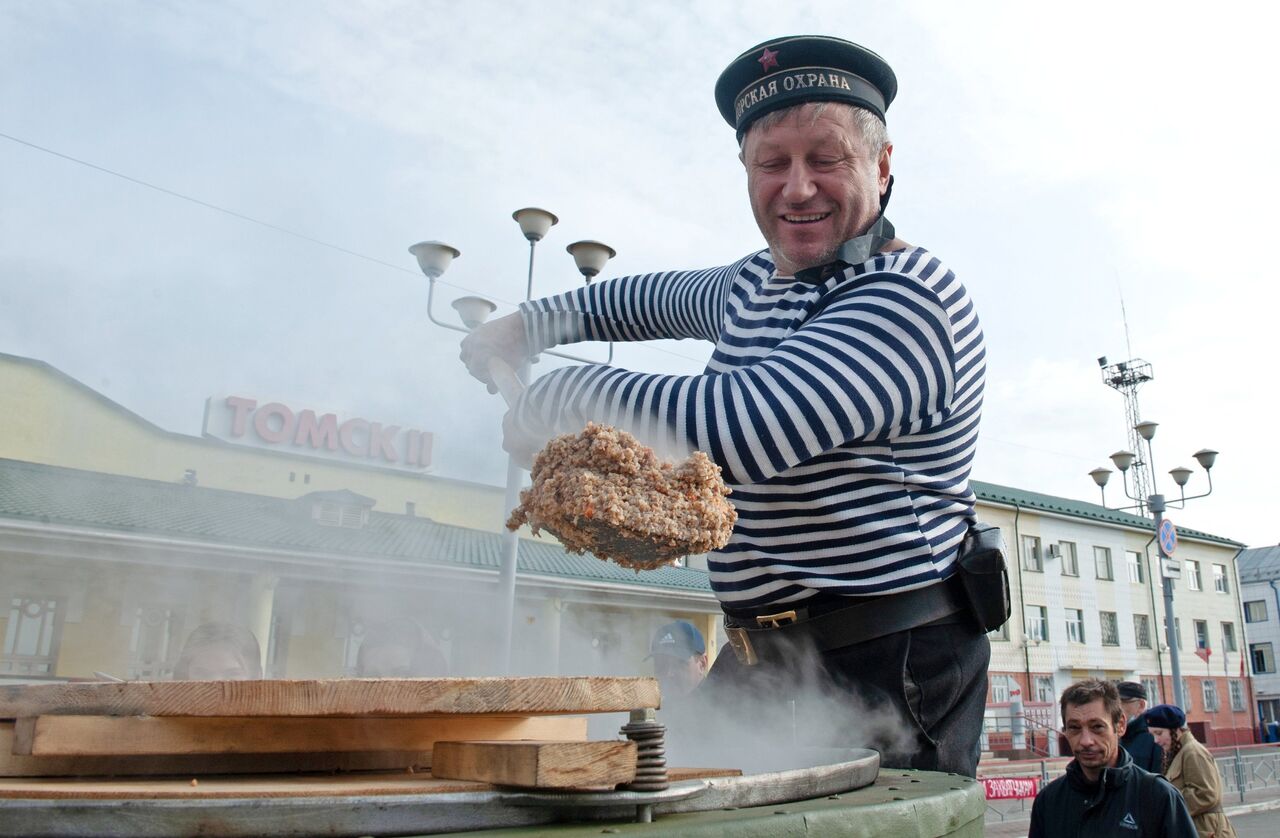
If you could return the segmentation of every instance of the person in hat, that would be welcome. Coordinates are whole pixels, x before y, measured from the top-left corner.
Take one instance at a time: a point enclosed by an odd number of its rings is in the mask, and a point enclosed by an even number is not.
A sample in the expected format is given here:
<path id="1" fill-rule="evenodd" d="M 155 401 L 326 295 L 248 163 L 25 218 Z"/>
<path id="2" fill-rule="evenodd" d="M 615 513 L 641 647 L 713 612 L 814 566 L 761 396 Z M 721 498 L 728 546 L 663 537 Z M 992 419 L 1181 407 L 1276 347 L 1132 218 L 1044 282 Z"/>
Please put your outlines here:
<path id="1" fill-rule="evenodd" d="M 1126 717 L 1126 729 L 1120 743 L 1130 755 L 1138 766 L 1152 773 L 1161 773 L 1163 753 L 1148 730 L 1143 714 L 1148 706 L 1148 695 L 1146 689 L 1141 683 L 1132 681 L 1122 681 L 1117 683 L 1117 688 Z"/>
<path id="2" fill-rule="evenodd" d="M 1201 838 L 1234 838 L 1235 833 L 1223 809 L 1223 782 L 1215 760 L 1205 747 L 1197 741 L 1186 725 L 1185 711 L 1175 705 L 1162 704 L 1151 708 L 1144 713 L 1144 718 L 1153 736 L 1164 752 L 1163 774 L 1181 793 Z"/>
<path id="3" fill-rule="evenodd" d="M 715 345 L 702 375 L 649 374 L 600 365 L 565 367 L 539 376 L 504 418 L 504 447 L 524 463 L 554 434 L 579 432 L 589 420 L 621 427 L 661 453 L 703 450 L 721 468 L 739 517 L 730 543 L 708 557 L 709 579 L 722 607 L 733 654 L 719 654 L 706 683 L 731 708 L 734 695 L 791 694 L 802 684 L 848 698 L 848 706 L 889 708 L 909 734 L 868 743 L 849 725 L 843 745 L 881 747 L 883 765 L 976 774 L 991 646 L 961 593 L 957 556 L 975 515 L 970 479 L 983 398 L 986 348 L 974 304 L 965 286 L 936 254 L 900 239 L 885 214 L 893 182 L 886 114 L 897 93 L 897 78 L 886 60 L 862 46 L 830 36 L 787 36 L 760 43 L 733 59 L 714 85 L 717 108 L 736 135 L 749 203 L 767 247 L 721 267 L 626 276 L 532 302 L 475 330 L 462 342 L 462 359 L 473 376 L 491 385 L 490 362 L 498 358 L 515 367 L 550 347 L 586 340 L 702 339 Z M 752 715 L 743 725 L 794 723 Z"/>
<path id="4" fill-rule="evenodd" d="M 679 620 L 660 627 L 654 634 L 650 646 L 650 657 L 653 661 L 654 673 L 658 679 L 664 704 L 670 699 L 681 700 L 691 695 L 703 681 L 709 668 L 703 636 L 691 622 Z"/>
<path id="5" fill-rule="evenodd" d="M 1088 679 L 1071 684 L 1059 699 L 1064 732 L 1073 757 L 1064 774 L 1042 788 L 1035 798 L 1027 838 L 1074 838 L 1078 836 L 1169 836 L 1193 838 L 1197 832 L 1181 796 L 1164 778 L 1139 768 L 1119 742 L 1127 726 L 1119 693 L 1112 682 L 1096 679 Z"/>
<path id="6" fill-rule="evenodd" d="M 366 626 L 357 652 L 356 677 L 442 677 L 448 675 L 448 666 L 445 658 L 426 629 L 414 619 L 406 617 L 397 617 L 373 622 Z"/>
<path id="7" fill-rule="evenodd" d="M 174 680 L 257 680 L 263 677 L 261 651 L 257 638 L 250 630 L 242 626 L 225 622 L 210 622 L 199 625 L 188 636 L 173 671 Z"/>

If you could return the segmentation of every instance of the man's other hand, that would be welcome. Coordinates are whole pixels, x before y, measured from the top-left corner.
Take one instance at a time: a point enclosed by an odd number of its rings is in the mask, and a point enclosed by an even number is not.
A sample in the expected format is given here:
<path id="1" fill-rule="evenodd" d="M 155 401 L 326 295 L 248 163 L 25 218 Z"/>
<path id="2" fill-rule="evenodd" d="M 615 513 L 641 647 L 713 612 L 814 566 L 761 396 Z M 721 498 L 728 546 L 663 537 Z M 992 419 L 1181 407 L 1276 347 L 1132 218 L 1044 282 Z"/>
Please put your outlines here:
<path id="1" fill-rule="evenodd" d="M 519 466 L 527 470 L 531 470 L 534 457 L 546 444 L 553 434 L 550 429 L 543 427 L 533 430 L 525 427 L 516 422 L 514 412 L 509 410 L 503 417 L 503 448 Z"/>
<path id="2" fill-rule="evenodd" d="M 513 369 L 519 369 L 528 358 L 528 346 L 523 320 L 518 312 L 484 324 L 473 331 L 462 341 L 460 356 L 468 371 L 475 378 L 489 386 L 489 392 L 496 392 L 489 370 L 489 361 L 495 357 L 502 360 Z"/>

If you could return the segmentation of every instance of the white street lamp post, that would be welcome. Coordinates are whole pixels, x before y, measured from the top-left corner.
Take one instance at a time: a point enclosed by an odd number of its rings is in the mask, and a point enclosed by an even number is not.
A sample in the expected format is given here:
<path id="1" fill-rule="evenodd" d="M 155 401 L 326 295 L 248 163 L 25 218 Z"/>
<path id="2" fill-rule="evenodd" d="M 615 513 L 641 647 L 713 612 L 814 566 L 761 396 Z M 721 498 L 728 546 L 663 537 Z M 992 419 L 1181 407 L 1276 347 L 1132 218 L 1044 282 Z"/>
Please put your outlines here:
<path id="1" fill-rule="evenodd" d="M 1166 619 L 1166 642 L 1170 653 L 1175 702 L 1179 707 L 1187 707 L 1182 681 L 1180 658 L 1175 615 L 1173 578 L 1164 573 L 1164 564 L 1171 558 L 1160 535 L 1167 506 L 1164 495 L 1154 492 L 1145 499 L 1145 508 L 1152 513 L 1157 550 L 1160 561 Z M 1186 467 L 1173 468 L 1169 473 L 1180 489 L 1180 496 L 1177 502 L 1179 509 L 1189 500 L 1208 496 L 1213 491 L 1211 472 L 1218 452 L 1208 449 L 1202 449 L 1193 456 L 1206 472 L 1209 488 L 1207 492 L 1189 497 L 1185 495 L 1184 487 L 1194 472 Z M 1118 451 L 1110 457 L 1122 475 L 1126 497 L 1138 502 L 1137 506 L 1121 508 L 1143 510 L 1144 500 L 1129 493 L 1127 476 L 1137 457 L 1131 451 Z M 1133 428 L 1148 445 L 1147 463 L 1152 465 L 1151 486 L 1155 489 L 1154 460 L 1151 445 L 1158 423 L 1143 420 Z M 1111 473 L 1108 469 L 1098 468 L 1088 473 L 1103 492 L 1103 504 L 1105 507 L 1105 487 Z"/>
<path id="2" fill-rule="evenodd" d="M 505 527 L 505 521 L 518 503 L 523 471 L 512 456 L 508 456 L 502 532 L 503 553 L 499 574 L 501 674 L 510 674 L 519 544 L 518 533 Z M 459 326 L 436 319 L 433 306 L 436 281 L 461 254 L 458 249 L 439 241 L 422 241 L 409 248 L 428 280 L 427 317 L 433 324 L 449 330 L 468 333 L 481 326 L 497 308 L 493 301 L 477 296 L 465 296 L 455 299 L 452 304 L 464 326 Z M 531 300 L 535 246 L 559 220 L 554 214 L 536 207 L 526 207 L 512 214 L 530 245 L 525 300 Z M 567 248 L 586 282 L 590 282 L 616 253 L 610 246 L 594 241 L 575 242 Z M 530 373 L 527 361 L 513 372 L 521 385 L 527 385 Z M 601 362 L 561 352 L 547 351 L 551 355 L 585 363 Z M 614 346 L 610 343 L 605 365 L 612 362 Z"/>

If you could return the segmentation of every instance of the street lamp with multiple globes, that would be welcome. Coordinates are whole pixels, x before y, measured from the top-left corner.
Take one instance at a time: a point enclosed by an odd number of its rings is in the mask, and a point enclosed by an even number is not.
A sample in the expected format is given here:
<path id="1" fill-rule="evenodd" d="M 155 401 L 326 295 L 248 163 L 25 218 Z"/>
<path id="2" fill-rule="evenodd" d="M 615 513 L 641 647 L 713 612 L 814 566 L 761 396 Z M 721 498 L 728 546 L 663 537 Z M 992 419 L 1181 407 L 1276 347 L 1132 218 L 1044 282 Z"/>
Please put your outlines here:
<path id="1" fill-rule="evenodd" d="M 484 324 L 497 307 L 492 301 L 480 296 L 464 296 L 456 299 L 451 303 L 463 325 L 459 326 L 438 319 L 434 312 L 434 293 L 437 280 L 461 254 L 457 248 L 439 241 L 421 241 L 408 248 L 428 280 L 427 318 L 436 326 L 467 334 Z M 499 588 L 502 605 L 498 610 L 502 621 L 500 635 L 501 673 L 510 674 L 516 576 L 519 545 L 518 534 L 503 526 L 503 555 L 499 576 Z M 533 265 L 536 245 L 559 220 L 554 214 L 541 208 L 527 207 L 514 212 L 513 216 L 529 244 L 529 253 L 525 300 L 531 300 L 533 295 Z M 610 246 L 594 240 L 582 240 L 570 244 L 566 249 L 574 258 L 577 268 L 588 284 L 617 253 Z M 519 491 L 522 484 L 522 468 L 509 455 L 507 467 L 504 522 L 519 501 Z M 547 354 L 584 363 L 612 363 L 614 346 L 610 342 L 607 357 L 603 362 L 566 353 L 548 350 Z M 514 373 L 520 384 L 528 384 L 529 364 L 525 362 Z"/>
<path id="2" fill-rule="evenodd" d="M 1150 465 L 1153 493 L 1144 499 L 1129 493 L 1128 473 L 1138 458 L 1135 452 L 1124 450 L 1112 454 L 1110 458 L 1117 469 L 1121 472 L 1126 497 L 1138 503 L 1116 510 L 1149 510 L 1154 518 L 1154 538 L 1160 560 L 1166 618 L 1166 643 L 1170 653 L 1175 702 L 1180 707 L 1186 707 L 1181 671 L 1174 605 L 1173 579 L 1181 575 L 1181 565 L 1172 561 L 1161 536 L 1166 508 L 1173 504 L 1182 509 L 1186 501 L 1208 496 L 1213 490 L 1211 470 L 1215 463 L 1218 452 L 1210 449 L 1200 449 L 1193 456 L 1206 473 L 1209 488 L 1206 492 L 1191 496 L 1185 496 L 1185 487 L 1194 471 L 1181 465 L 1168 471 L 1181 492 L 1178 500 L 1166 502 L 1164 495 L 1155 492 L 1156 485 L 1152 442 L 1158 423 L 1150 421 L 1141 421 L 1133 428 L 1147 445 L 1146 463 Z M 1102 505 L 1106 507 L 1105 488 L 1112 472 L 1105 468 L 1097 468 L 1088 473 L 1102 492 Z"/>

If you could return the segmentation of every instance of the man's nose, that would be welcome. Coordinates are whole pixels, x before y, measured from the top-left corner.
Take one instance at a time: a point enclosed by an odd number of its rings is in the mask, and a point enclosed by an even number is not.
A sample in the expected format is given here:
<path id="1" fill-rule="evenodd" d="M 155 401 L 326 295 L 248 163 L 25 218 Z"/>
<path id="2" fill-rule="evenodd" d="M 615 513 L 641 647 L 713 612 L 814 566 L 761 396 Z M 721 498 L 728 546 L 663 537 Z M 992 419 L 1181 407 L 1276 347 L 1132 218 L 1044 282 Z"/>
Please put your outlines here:
<path id="1" fill-rule="evenodd" d="M 782 197 L 787 203 L 802 203 L 812 197 L 816 192 L 816 186 L 809 167 L 803 160 L 793 162 L 788 171 L 786 181 L 783 186 Z"/>

